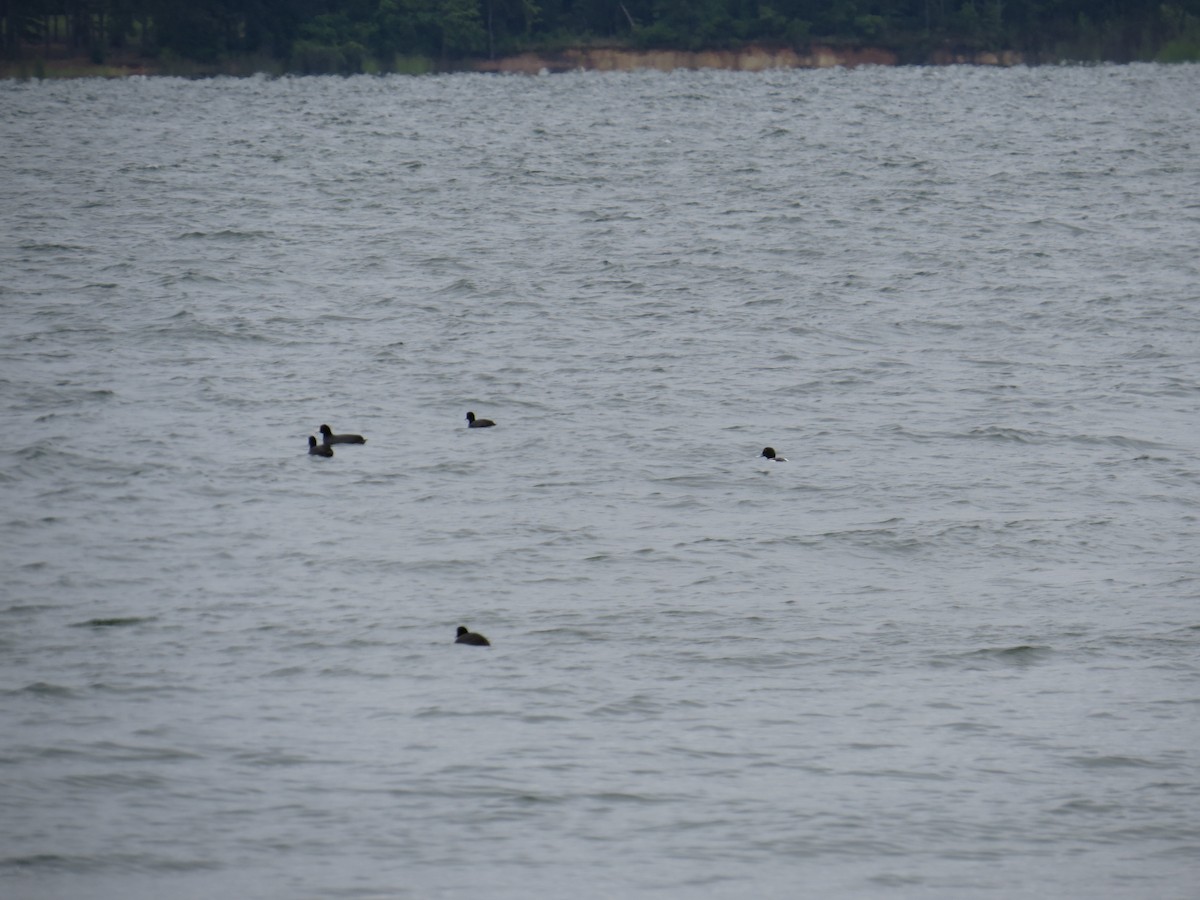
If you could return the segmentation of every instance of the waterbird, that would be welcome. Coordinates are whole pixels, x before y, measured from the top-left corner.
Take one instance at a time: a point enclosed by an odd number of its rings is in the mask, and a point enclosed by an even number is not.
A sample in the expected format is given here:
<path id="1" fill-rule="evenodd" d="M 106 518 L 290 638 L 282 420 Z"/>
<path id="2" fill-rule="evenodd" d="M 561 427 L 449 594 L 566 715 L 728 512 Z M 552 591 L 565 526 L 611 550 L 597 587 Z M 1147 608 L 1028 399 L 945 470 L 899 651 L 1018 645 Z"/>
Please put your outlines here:
<path id="1" fill-rule="evenodd" d="M 334 434 L 327 424 L 322 424 L 319 430 L 323 437 L 324 444 L 328 445 L 341 443 L 354 444 L 362 444 L 367 441 L 363 436 L 356 434 Z"/>
<path id="2" fill-rule="evenodd" d="M 490 641 L 483 635 L 469 631 L 466 626 L 460 626 L 458 626 L 455 644 L 464 644 L 478 646 L 490 646 Z"/>
<path id="3" fill-rule="evenodd" d="M 493 427 L 496 423 L 489 419 L 477 419 L 474 412 L 468 411 L 466 417 L 468 423 L 468 427 L 473 428 Z"/>
<path id="4" fill-rule="evenodd" d="M 318 444 L 316 437 L 310 435 L 308 440 L 309 444 L 309 454 L 318 456 L 331 457 L 334 455 L 332 447 L 325 444 Z"/>
<path id="5" fill-rule="evenodd" d="M 777 456 L 774 448 L 768 446 L 763 449 L 761 456 L 773 461 L 780 462 L 788 461 L 783 457 Z"/>

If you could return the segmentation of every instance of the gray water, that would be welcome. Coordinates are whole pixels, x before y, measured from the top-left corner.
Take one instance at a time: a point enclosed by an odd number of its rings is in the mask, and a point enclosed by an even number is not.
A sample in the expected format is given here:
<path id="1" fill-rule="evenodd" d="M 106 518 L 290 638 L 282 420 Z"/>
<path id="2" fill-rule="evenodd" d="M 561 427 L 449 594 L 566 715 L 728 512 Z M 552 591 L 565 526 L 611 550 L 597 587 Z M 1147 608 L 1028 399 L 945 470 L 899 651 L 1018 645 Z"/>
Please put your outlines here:
<path id="1" fill-rule="evenodd" d="M 985 70 L 971 68 L 193 81 L 153 79 L 0 84 L 0 896 L 7 898 L 559 898 L 566 897 L 1195 898 L 1200 876 L 1200 66 Z M 326 459 L 308 456 L 305 441 L 322 423 L 369 438 Z M 460 623 L 490 636 L 491 649 L 454 645 Z M 495 429 L 467 430 L 467 410 L 499 421 Z"/>

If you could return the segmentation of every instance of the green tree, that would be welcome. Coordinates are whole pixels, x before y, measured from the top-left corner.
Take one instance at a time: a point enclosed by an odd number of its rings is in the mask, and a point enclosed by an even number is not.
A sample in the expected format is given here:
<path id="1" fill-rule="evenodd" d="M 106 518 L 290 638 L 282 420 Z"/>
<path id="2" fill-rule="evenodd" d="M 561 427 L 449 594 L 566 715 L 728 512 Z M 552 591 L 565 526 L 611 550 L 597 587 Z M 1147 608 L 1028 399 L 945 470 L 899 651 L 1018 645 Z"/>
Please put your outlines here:
<path id="1" fill-rule="evenodd" d="M 14 58 L 18 56 L 22 45 L 38 42 L 42 36 L 41 4 L 36 0 L 0 0 L 0 25 L 3 29 L 3 56 Z"/>
<path id="2" fill-rule="evenodd" d="M 486 49 L 487 39 L 480 10 L 475 0 L 436 0 L 441 32 L 440 54 L 445 57 L 461 57 L 479 53 Z"/>

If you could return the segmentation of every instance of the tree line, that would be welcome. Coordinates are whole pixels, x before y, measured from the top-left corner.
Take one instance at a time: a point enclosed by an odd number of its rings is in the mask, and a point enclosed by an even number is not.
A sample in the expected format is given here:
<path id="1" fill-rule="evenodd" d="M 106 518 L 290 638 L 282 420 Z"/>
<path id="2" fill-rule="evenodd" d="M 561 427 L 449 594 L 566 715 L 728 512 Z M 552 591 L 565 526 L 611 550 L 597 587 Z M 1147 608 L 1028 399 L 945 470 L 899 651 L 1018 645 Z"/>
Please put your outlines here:
<path id="1" fill-rule="evenodd" d="M 1200 0 L 0 0 L 3 53 L 10 58 L 58 51 L 90 55 L 96 63 L 112 53 L 213 63 L 236 56 L 275 61 L 282 70 L 321 72 L 388 71 L 404 58 L 454 60 L 595 45 L 635 48 L 727 49 L 754 44 L 804 48 L 814 43 L 869 45 L 894 48 L 904 60 L 916 62 L 935 48 L 1019 51 L 1034 59 L 1090 59 L 1120 61 L 1161 58 L 1200 59 Z"/>

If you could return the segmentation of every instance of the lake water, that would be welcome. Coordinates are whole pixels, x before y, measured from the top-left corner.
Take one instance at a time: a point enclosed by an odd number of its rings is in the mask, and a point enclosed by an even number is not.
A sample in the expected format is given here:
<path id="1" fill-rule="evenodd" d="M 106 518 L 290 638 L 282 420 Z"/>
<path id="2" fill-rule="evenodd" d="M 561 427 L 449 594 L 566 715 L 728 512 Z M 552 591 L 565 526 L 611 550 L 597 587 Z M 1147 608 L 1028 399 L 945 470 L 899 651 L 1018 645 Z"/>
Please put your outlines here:
<path id="1" fill-rule="evenodd" d="M 1135 66 L 469 76 L 0 83 L 0 571 L 0 895 L 6 898 L 242 898 L 1195 898 L 1200 868 L 1200 66 Z M 305 452 L 320 424 L 368 436 L 325 460 Z M 454 645 L 460 623 L 489 636 L 490 649 Z M 467 410 L 498 420 L 494 429 L 466 429 Z"/>

